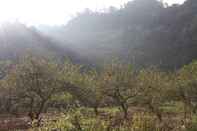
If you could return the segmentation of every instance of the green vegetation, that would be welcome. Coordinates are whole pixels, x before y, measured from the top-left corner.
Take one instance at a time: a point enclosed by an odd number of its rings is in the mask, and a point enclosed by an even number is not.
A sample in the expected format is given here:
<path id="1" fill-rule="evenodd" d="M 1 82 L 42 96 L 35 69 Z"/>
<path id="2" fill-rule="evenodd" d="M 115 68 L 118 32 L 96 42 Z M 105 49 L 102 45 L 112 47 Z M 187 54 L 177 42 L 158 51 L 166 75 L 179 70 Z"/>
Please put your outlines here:
<path id="1" fill-rule="evenodd" d="M 177 120 L 168 118 L 165 119 L 165 122 L 161 123 L 157 121 L 155 117 L 151 114 L 143 112 L 139 113 L 134 113 L 132 117 L 134 117 L 128 121 L 124 121 L 120 119 L 113 119 L 113 120 L 105 118 L 105 119 L 101 117 L 103 116 L 97 117 L 89 117 L 85 116 L 78 111 L 77 112 L 73 114 L 74 113 L 63 114 L 55 121 L 46 122 L 43 127 L 36 127 L 29 130 L 42 131 L 49 131 L 57 129 L 59 130 L 68 131 L 119 131 L 164 131 L 162 130 L 169 131 L 194 131 L 197 129 L 195 125 L 197 124 L 196 122 L 194 122 L 188 126 L 186 127 L 180 123 L 182 123 L 182 121 L 181 120 Z"/>
<path id="2" fill-rule="evenodd" d="M 24 116 L 28 116 L 30 125 L 28 130 L 49 131 L 53 130 L 84 131 L 170 131 L 189 131 L 196 130 L 197 118 L 196 108 L 197 102 L 197 66 L 196 61 L 190 64 L 185 66 L 179 70 L 172 72 L 163 71 L 156 68 L 149 68 L 138 70 L 134 70 L 131 65 L 124 64 L 118 61 L 114 61 L 110 64 L 106 65 L 101 70 L 90 69 L 83 66 L 73 64 L 68 61 L 61 63 L 45 58 L 32 56 L 28 56 L 21 59 L 15 63 L 7 64 L 8 68 L 1 66 L 7 70 L 5 76 L 0 80 L 1 98 L 1 113 L 6 113 L 16 115 L 23 113 Z"/>

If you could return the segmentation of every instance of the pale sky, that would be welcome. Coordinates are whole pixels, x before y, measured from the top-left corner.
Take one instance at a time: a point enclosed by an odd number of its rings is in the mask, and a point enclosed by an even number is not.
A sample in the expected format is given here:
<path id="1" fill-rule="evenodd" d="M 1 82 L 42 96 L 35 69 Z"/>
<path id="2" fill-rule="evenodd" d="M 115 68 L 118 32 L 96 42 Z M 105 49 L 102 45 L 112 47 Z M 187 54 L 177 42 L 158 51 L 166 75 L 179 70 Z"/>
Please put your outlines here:
<path id="1" fill-rule="evenodd" d="M 73 15 L 77 12 L 84 10 L 85 8 L 89 8 L 93 10 L 100 10 L 104 8 L 106 8 L 110 6 L 114 6 L 119 7 L 125 3 L 130 0 L 0 0 L 0 23 L 4 22 L 5 21 L 13 21 L 17 19 L 18 20 L 31 25 L 45 24 L 50 25 L 54 25 L 63 24 Z M 170 3 L 168 4 L 178 3 L 182 3 L 185 1 L 183 0 L 162 0 L 164 1 Z"/>

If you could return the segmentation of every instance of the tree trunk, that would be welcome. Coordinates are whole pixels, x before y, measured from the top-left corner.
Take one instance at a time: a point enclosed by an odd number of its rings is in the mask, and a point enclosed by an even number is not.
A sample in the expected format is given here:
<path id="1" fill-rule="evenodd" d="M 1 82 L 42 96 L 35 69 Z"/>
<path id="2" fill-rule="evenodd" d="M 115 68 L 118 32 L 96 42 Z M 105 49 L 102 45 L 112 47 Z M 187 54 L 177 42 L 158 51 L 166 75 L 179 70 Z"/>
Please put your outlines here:
<path id="1" fill-rule="evenodd" d="M 46 102 L 48 101 L 46 100 L 42 100 L 41 104 L 37 113 L 36 114 L 36 119 L 39 119 L 39 117 L 43 110 Z"/>
<path id="2" fill-rule="evenodd" d="M 31 99 L 30 102 L 31 100 L 30 105 L 30 110 L 28 114 L 32 121 L 34 120 L 33 105 L 34 107 L 34 99 L 33 98 L 29 98 Z"/>
<path id="3" fill-rule="evenodd" d="M 197 113 L 196 108 L 197 110 L 197 105 L 193 106 L 192 112 L 194 113 L 192 114 L 196 114 Z"/>
<path id="4" fill-rule="evenodd" d="M 152 113 L 155 113 L 159 121 L 162 122 L 162 115 L 158 108 L 153 108 L 155 107 L 151 105 L 153 104 L 149 104 L 149 107 Z"/>
<path id="5" fill-rule="evenodd" d="M 161 122 L 163 121 L 162 116 L 162 114 L 158 111 L 156 114 L 158 119 L 159 119 L 160 123 Z"/>
<path id="6" fill-rule="evenodd" d="M 126 104 L 122 103 L 121 102 L 121 107 L 123 111 L 124 115 L 124 119 L 128 119 L 128 106 Z"/>
<path id="7" fill-rule="evenodd" d="M 82 131 L 82 128 L 80 124 L 79 120 L 77 116 L 75 116 L 74 119 L 74 123 L 73 123 L 75 127 L 78 131 Z"/>
<path id="8" fill-rule="evenodd" d="M 94 108 L 94 112 L 97 117 L 99 114 L 98 107 L 96 105 Z"/>
<path id="9" fill-rule="evenodd" d="M 192 110 L 191 107 L 192 109 L 190 102 L 187 100 L 185 100 L 184 105 L 184 116 L 185 122 L 187 119 L 191 119 Z"/>
<path id="10" fill-rule="evenodd" d="M 39 108 L 38 113 L 37 111 L 35 119 L 38 120 L 37 125 L 38 128 L 41 124 L 42 117 L 41 119 L 40 115 L 42 112 L 45 106 L 45 102 L 46 104 L 47 100 L 43 99 Z"/>

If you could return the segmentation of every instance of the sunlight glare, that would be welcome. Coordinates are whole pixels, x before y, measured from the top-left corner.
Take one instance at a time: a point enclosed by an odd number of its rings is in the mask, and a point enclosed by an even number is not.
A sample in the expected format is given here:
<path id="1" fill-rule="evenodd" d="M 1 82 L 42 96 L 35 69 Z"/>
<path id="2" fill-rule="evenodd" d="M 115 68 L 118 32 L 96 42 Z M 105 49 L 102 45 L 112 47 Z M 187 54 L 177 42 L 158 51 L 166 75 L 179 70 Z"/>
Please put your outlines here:
<path id="1" fill-rule="evenodd" d="M 37 24 L 46 24 L 50 25 L 57 24 L 63 24 L 70 19 L 71 16 L 75 15 L 76 12 L 79 12 L 85 9 L 85 8 L 89 8 L 93 10 L 98 10 L 106 8 L 110 6 L 114 6 L 119 7 L 128 1 L 129 0 L 0 0 L 0 23 L 7 21 L 14 21 L 18 20 L 24 23 L 32 25 L 32 24 L 36 25 Z M 173 2 L 184 1 L 182 0 L 165 0 L 168 1 L 175 1 Z"/>

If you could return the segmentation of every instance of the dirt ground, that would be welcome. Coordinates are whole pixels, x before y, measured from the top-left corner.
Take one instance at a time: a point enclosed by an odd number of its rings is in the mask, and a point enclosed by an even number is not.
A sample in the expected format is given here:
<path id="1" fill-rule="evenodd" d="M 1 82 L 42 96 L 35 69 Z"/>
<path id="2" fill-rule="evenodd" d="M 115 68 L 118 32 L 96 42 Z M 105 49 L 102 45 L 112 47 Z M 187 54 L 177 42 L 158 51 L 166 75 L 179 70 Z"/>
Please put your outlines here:
<path id="1" fill-rule="evenodd" d="M 25 115 L 16 116 L 18 117 L 14 116 L 13 116 L 5 114 L 6 115 L 0 115 L 0 131 L 10 131 L 18 129 L 23 130 L 25 130 L 29 128 L 31 126 L 27 123 L 29 123 L 29 121 L 28 117 L 23 116 Z"/>

